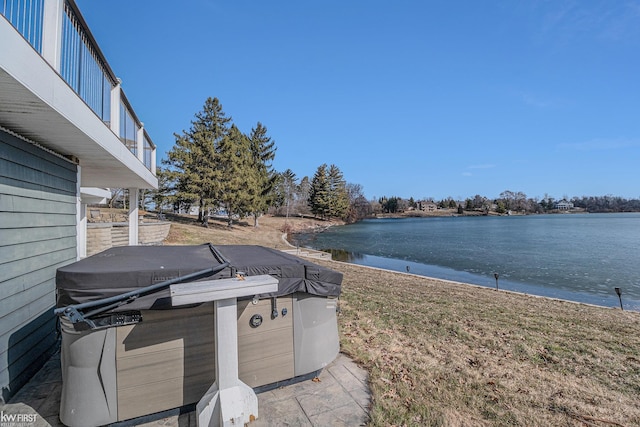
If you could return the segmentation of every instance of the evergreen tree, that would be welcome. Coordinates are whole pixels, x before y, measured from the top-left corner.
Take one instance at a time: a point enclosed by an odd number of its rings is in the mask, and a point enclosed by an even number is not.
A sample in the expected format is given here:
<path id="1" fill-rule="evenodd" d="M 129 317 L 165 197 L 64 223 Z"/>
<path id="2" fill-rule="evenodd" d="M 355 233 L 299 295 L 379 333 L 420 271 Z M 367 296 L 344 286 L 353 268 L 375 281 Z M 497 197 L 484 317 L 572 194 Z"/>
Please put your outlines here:
<path id="1" fill-rule="evenodd" d="M 295 198 L 294 203 L 295 211 L 300 214 L 309 214 L 309 206 L 308 201 L 310 193 L 311 185 L 308 175 L 301 179 L 300 183 L 296 186 L 295 191 Z"/>
<path id="2" fill-rule="evenodd" d="M 290 206 L 295 196 L 296 186 L 296 174 L 290 169 L 288 169 L 280 175 L 283 190 L 284 202 L 286 209 L 286 214 L 285 218 L 288 219 L 290 211 Z"/>
<path id="3" fill-rule="evenodd" d="M 308 201 L 310 209 L 313 214 L 322 218 L 326 218 L 330 211 L 330 186 L 327 174 L 327 164 L 323 164 L 318 167 L 311 182 Z"/>
<path id="4" fill-rule="evenodd" d="M 391 197 L 387 199 L 386 199 L 384 205 L 383 203 L 384 208 L 387 213 L 395 213 L 398 211 L 399 203 L 399 198 L 394 196 Z"/>
<path id="5" fill-rule="evenodd" d="M 285 191 L 283 181 L 282 173 L 277 173 L 276 171 L 272 190 L 270 196 L 270 204 L 269 208 L 273 208 L 277 214 L 280 214 L 282 210 L 281 208 L 285 205 Z"/>
<path id="6" fill-rule="evenodd" d="M 183 131 L 181 135 L 175 134 L 176 142 L 174 146 L 168 153 L 168 158 L 164 163 L 170 166 L 168 179 L 175 182 L 175 191 L 176 203 L 199 204 L 199 220 L 204 220 L 206 213 L 206 209 L 209 205 L 218 203 L 221 194 L 220 181 L 222 171 L 219 167 L 217 160 L 217 150 L 219 145 L 229 132 L 229 124 L 232 118 L 227 118 L 218 99 L 209 97 L 205 102 L 203 110 L 195 114 L 195 120 L 191 122 L 191 128 L 187 131 Z"/>
<path id="7" fill-rule="evenodd" d="M 251 156 L 251 170 L 246 173 L 252 173 L 256 187 L 253 191 L 253 196 L 249 203 L 250 212 L 254 214 L 254 226 L 258 227 L 258 219 L 268 208 L 272 202 L 274 186 L 278 175 L 272 169 L 272 162 L 275 157 L 275 143 L 267 134 L 267 129 L 259 121 L 254 129 L 253 128 L 249 137 L 249 144 Z"/>
<path id="8" fill-rule="evenodd" d="M 349 196 L 343 174 L 337 166 L 333 165 L 329 167 L 325 164 L 319 166 L 312 180 L 309 195 L 309 205 L 312 212 L 322 218 L 333 217 L 337 217 L 344 218 L 348 212 L 349 206 Z"/>
<path id="9" fill-rule="evenodd" d="M 327 179 L 329 186 L 329 216 L 343 218 L 346 214 L 349 208 L 349 196 L 346 187 L 346 183 L 340 170 L 336 165 L 332 164 L 327 173 Z"/>
<path id="10" fill-rule="evenodd" d="M 252 210 L 252 202 L 256 199 L 259 187 L 257 174 L 255 173 L 249 138 L 241 132 L 236 126 L 232 125 L 227 135 L 219 142 L 216 168 L 219 172 L 219 191 L 215 196 L 226 209 L 228 216 L 228 225 L 232 226 L 234 214 L 243 216 Z"/>
<path id="11" fill-rule="evenodd" d="M 163 208 L 167 205 L 173 205 L 175 201 L 174 188 L 176 183 L 171 180 L 171 176 L 167 170 L 157 166 L 156 171 L 156 176 L 158 180 L 158 189 L 151 192 L 151 197 L 155 205 L 155 209 L 161 213 L 163 212 Z"/>
<path id="12" fill-rule="evenodd" d="M 464 209 L 468 210 L 472 210 L 473 208 L 473 204 L 471 199 L 469 198 L 468 197 L 465 201 L 465 207 Z"/>

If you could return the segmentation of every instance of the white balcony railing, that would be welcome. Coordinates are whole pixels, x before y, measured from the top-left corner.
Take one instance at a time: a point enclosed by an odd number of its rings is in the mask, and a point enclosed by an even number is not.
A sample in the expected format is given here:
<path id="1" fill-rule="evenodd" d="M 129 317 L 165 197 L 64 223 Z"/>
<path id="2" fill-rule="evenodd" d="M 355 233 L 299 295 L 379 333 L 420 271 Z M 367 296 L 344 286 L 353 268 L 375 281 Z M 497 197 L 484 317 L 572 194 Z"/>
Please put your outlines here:
<path id="1" fill-rule="evenodd" d="M 73 89 L 106 124 L 110 124 L 110 106 L 111 92 L 116 85 L 116 79 L 100 52 L 96 49 L 97 45 L 90 36 L 79 14 L 70 3 L 65 3 L 62 25 L 62 43 L 61 60 L 59 73 Z"/>
<path id="2" fill-rule="evenodd" d="M 0 12 L 23 36 L 39 53 L 42 53 L 42 37 L 43 15 L 43 7 L 44 0 L 2 0 L 2 5 Z"/>
<path id="3" fill-rule="evenodd" d="M 155 146 L 144 129 L 121 88 L 120 83 L 111 69 L 76 5 L 73 0 L 0 0 L 0 12 L 31 45 L 58 73 L 85 103 L 120 139 L 123 144 L 155 175 Z"/>
<path id="4" fill-rule="evenodd" d="M 137 156 L 140 150 L 138 150 L 138 134 L 142 127 L 134 112 L 130 106 L 126 97 L 122 96 L 120 100 L 119 117 L 119 135 L 121 140 L 129 149 L 133 153 Z"/>

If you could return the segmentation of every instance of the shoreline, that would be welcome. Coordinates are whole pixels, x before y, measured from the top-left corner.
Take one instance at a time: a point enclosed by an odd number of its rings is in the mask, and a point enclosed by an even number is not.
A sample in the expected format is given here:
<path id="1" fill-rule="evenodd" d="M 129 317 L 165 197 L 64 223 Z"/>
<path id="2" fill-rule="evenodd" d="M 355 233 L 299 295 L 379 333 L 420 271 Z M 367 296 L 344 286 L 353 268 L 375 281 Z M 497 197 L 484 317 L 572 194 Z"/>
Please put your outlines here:
<path id="1" fill-rule="evenodd" d="M 640 425 L 640 405 L 636 399 L 640 376 L 640 315 L 636 312 L 619 310 L 507 291 L 501 292 L 477 285 L 325 259 L 309 259 L 343 274 L 338 321 L 341 351 L 367 370 L 373 399 L 369 408 L 370 425 L 440 425 L 444 426 L 475 425 L 512 425 L 572 425 L 581 420 L 603 420 L 620 425 Z M 292 248 L 283 239 L 285 218 L 263 217 L 259 228 L 239 224 L 231 229 L 222 225 L 204 229 L 196 224 L 173 223 L 168 244 L 256 244 L 284 250 Z M 312 220 L 289 221 L 302 228 L 314 225 Z"/>
<path id="2" fill-rule="evenodd" d="M 482 289 L 494 290 L 522 296 L 529 296 L 546 299 L 550 301 L 559 301 L 587 306 L 607 309 L 620 310 L 620 307 L 614 302 L 600 304 L 573 299 L 540 294 L 525 291 L 509 289 L 495 289 L 491 286 L 464 281 L 455 280 L 424 274 L 406 272 L 372 265 L 363 264 L 347 260 L 334 259 L 332 254 L 331 260 L 334 262 L 339 262 L 360 267 L 375 269 L 387 272 L 413 276 L 446 283 L 460 284 Z M 347 250 L 334 248 L 330 251 L 342 251 L 349 255 L 369 257 L 370 258 L 384 258 L 393 262 L 404 263 L 409 261 L 396 258 L 390 258 L 361 253 L 353 252 Z M 289 234 L 313 234 L 322 233 L 328 230 L 335 225 L 349 225 L 347 224 L 332 224 L 322 227 L 316 227 L 310 230 L 299 230 L 293 231 Z M 291 241 L 291 236 L 285 232 L 282 239 L 292 248 L 301 249 L 319 252 L 332 253 L 327 251 L 323 251 L 312 247 L 295 245 Z M 637 300 L 631 299 L 631 307 L 625 307 L 620 311 L 627 311 L 640 313 L 640 307 Z M 511 285 L 545 289 L 543 285 L 532 283 L 521 283 L 512 281 L 508 281 Z M 582 295 L 586 297 L 585 299 L 597 299 L 591 294 L 571 290 L 570 292 L 578 296 Z M 416 262 L 411 263 L 423 265 L 428 268 L 433 267 L 450 269 L 449 267 L 444 267 L 437 265 L 433 265 Z M 394 219 L 415 218 L 409 216 L 393 217 L 389 216 L 384 218 Z M 451 269 L 452 270 L 464 274 L 468 272 Z M 561 289 L 556 289 L 562 293 L 568 291 Z M 612 295 L 609 299 L 615 299 Z M 429 216 L 422 216 L 425 218 Z"/>
<path id="3" fill-rule="evenodd" d="M 347 225 L 343 222 L 318 220 L 313 218 L 291 217 L 287 219 L 277 216 L 265 215 L 260 218 L 260 227 L 256 228 L 247 224 L 243 225 L 238 224 L 230 229 L 225 225 L 221 226 L 211 222 L 208 229 L 201 228 L 194 217 L 190 219 L 191 225 L 179 222 L 172 222 L 172 229 L 165 244 L 199 244 L 205 241 L 215 244 L 256 244 L 274 248 L 307 250 L 306 247 L 293 245 L 289 239 L 293 234 L 309 232 L 316 233 L 324 232 L 336 225 Z M 552 296 L 541 295 L 534 293 L 501 288 L 502 293 L 509 293 L 514 296 L 532 296 L 550 301 L 559 301 L 607 309 L 619 310 L 619 306 L 613 302 L 608 305 L 580 301 Z M 453 280 L 425 274 L 417 274 L 413 271 L 410 275 L 427 280 L 445 283 L 463 284 L 472 289 L 478 289 L 495 290 L 491 287 L 467 281 Z M 408 276 L 404 271 L 349 262 L 334 260 L 336 262 L 358 268 L 377 268 L 381 271 Z M 624 311 L 638 313 L 640 310 L 625 307 Z M 181 221 L 186 221 L 187 217 L 181 217 Z M 314 249 L 307 249 L 313 251 L 318 251 Z"/>
<path id="4" fill-rule="evenodd" d="M 423 275 L 409 272 L 410 273 L 373 266 L 354 263 L 353 262 L 331 259 L 326 262 L 345 264 L 359 268 L 363 268 L 387 273 L 401 275 L 421 279 L 425 279 L 429 281 L 455 285 L 465 286 L 481 290 L 485 290 L 514 295 L 520 297 L 530 297 L 552 301 L 580 305 L 595 308 L 615 310 L 621 310 L 616 306 L 608 306 L 548 296 L 540 295 L 524 292 L 516 291 L 508 289 L 495 289 L 490 287 L 467 282 L 458 281 L 436 277 Z M 636 313 L 640 313 L 640 310 L 626 309 L 624 311 Z M 322 252 L 312 248 L 303 248 L 307 250 Z M 295 249 L 300 247 L 289 245 Z"/>
<path id="5" fill-rule="evenodd" d="M 323 261 L 319 263 L 344 274 L 340 324 L 342 350 L 369 370 L 374 398 L 373 425 L 386 425 L 403 417 L 406 425 L 506 425 L 499 420 L 517 420 L 508 425 L 572 425 L 565 417 L 577 418 L 577 414 L 618 422 L 622 425 L 638 425 L 640 407 L 637 403 L 637 385 L 640 362 L 636 359 L 640 339 L 634 332 L 640 328 L 640 313 L 551 298 L 496 290 L 468 284 L 334 261 Z M 434 419 L 414 418 L 426 415 L 436 414 Z M 568 409 L 555 412 L 560 407 Z"/>
<path id="6" fill-rule="evenodd" d="M 594 308 L 608 309 L 615 310 L 619 310 L 619 307 L 612 306 L 612 307 L 577 301 L 534 294 L 506 289 L 494 289 L 490 287 L 476 284 L 422 275 L 413 273 L 409 273 L 372 266 L 350 263 L 345 261 L 331 260 L 331 262 L 339 263 L 343 263 L 359 267 L 371 269 L 383 272 L 409 276 L 421 279 L 427 279 L 431 281 L 447 284 L 466 286 L 482 290 L 486 290 L 510 294 L 521 297 L 530 297 L 544 299 L 551 301 L 581 305 Z M 624 310 L 630 312 L 639 313 L 640 311 L 636 310 Z"/>

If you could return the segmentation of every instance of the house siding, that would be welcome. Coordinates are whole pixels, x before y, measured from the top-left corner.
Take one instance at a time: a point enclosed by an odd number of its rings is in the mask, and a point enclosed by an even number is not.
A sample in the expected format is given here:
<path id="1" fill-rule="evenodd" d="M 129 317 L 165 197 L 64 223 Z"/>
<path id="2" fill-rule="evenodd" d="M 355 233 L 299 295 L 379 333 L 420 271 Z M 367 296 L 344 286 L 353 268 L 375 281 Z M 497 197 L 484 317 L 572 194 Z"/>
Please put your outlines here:
<path id="1" fill-rule="evenodd" d="M 56 320 L 53 311 L 55 300 L 55 276 L 57 268 L 76 260 L 77 166 L 70 162 L 23 140 L 0 130 L 0 386 L 2 390 L 0 401 L 7 401 L 40 367 L 57 348 Z"/>

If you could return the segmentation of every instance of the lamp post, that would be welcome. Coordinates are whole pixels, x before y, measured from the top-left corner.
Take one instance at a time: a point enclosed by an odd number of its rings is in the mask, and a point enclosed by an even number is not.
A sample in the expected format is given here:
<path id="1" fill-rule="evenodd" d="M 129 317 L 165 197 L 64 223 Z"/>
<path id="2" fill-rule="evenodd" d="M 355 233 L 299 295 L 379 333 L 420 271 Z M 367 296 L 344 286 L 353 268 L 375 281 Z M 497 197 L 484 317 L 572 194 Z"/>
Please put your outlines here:
<path id="1" fill-rule="evenodd" d="M 494 277 L 496 282 L 496 290 L 500 290 L 499 289 L 498 283 L 499 275 L 498 273 L 494 273 Z"/>
<path id="2" fill-rule="evenodd" d="M 624 310 L 623 307 L 621 296 L 621 289 L 619 287 L 615 287 L 615 291 L 618 296 L 620 304 L 621 311 L 622 310 Z"/>

